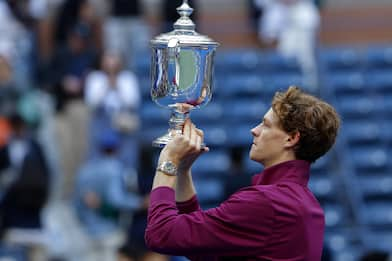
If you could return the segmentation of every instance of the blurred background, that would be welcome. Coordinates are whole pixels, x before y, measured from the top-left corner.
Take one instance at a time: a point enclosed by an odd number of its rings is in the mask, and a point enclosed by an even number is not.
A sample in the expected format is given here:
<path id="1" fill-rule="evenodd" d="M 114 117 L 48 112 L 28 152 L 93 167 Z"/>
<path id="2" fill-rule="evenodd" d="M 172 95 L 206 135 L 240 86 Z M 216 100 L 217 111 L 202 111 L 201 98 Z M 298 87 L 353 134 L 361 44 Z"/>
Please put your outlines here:
<path id="1" fill-rule="evenodd" d="M 149 40 L 160 33 L 170 31 L 178 16 L 175 9 L 183 1 L 173 0 L 0 0 L 0 260 L 32 261 L 115 260 L 184 260 L 184 258 L 163 256 L 148 251 L 143 243 L 149 192 L 159 151 L 151 146 L 151 141 L 167 131 L 170 112 L 153 103 L 150 96 L 150 55 Z M 274 93 L 291 85 L 297 85 L 333 104 L 342 117 L 342 126 L 336 147 L 313 165 L 310 187 L 322 205 L 326 215 L 326 229 L 323 261 L 388 260 L 392 247 L 392 167 L 390 155 L 392 151 L 392 80 L 392 2 L 387 0 L 195 0 L 188 3 L 196 10 L 192 16 L 198 32 L 209 36 L 221 44 L 216 53 L 213 98 L 208 105 L 192 113 L 192 120 L 205 131 L 205 140 L 211 149 L 207 156 L 202 156 L 193 168 L 196 189 L 202 208 L 214 207 L 239 188 L 248 184 L 252 175 L 262 171 L 261 166 L 249 160 L 250 130 L 268 109 Z"/>

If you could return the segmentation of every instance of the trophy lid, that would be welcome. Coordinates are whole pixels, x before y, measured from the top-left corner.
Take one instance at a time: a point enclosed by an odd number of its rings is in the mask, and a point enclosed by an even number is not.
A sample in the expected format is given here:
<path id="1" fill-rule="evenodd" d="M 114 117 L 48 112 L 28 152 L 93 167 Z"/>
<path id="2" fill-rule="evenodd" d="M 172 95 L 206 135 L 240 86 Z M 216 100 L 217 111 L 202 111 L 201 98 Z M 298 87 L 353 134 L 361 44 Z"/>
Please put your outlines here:
<path id="1" fill-rule="evenodd" d="M 184 0 L 181 6 L 177 8 L 177 12 L 179 13 L 180 17 L 174 24 L 174 30 L 168 33 L 161 34 L 156 37 L 150 41 L 152 46 L 162 46 L 167 47 L 169 42 L 175 39 L 177 43 L 178 42 L 180 46 L 205 47 L 215 47 L 219 45 L 219 44 L 210 38 L 204 35 L 199 34 L 195 30 L 195 25 L 193 21 L 188 17 L 192 14 L 193 10 L 188 4 L 188 0 Z"/>

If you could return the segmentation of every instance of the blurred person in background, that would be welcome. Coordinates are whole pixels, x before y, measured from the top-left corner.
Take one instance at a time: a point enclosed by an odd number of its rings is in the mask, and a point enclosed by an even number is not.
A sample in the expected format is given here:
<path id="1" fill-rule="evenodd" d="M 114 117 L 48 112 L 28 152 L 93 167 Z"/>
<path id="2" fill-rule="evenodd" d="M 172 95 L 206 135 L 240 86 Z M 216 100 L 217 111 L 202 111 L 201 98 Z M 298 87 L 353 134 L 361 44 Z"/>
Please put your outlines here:
<path id="1" fill-rule="evenodd" d="M 255 4 L 264 12 L 260 18 L 259 23 L 259 38 L 261 42 L 272 43 L 276 42 L 277 46 L 277 51 L 285 57 L 296 59 L 300 66 L 304 77 L 304 86 L 312 90 L 310 91 L 316 91 L 318 86 L 318 71 L 316 57 L 316 52 L 318 32 L 320 25 L 320 14 L 314 2 L 310 0 L 255 0 Z"/>
<path id="2" fill-rule="evenodd" d="M 42 231 L 42 222 L 41 217 L 42 211 L 47 202 L 50 187 L 50 175 L 47 161 L 40 145 L 31 134 L 23 118 L 19 114 L 15 113 L 8 117 L 11 127 L 11 135 L 6 145 L 0 149 L 0 177 L 1 181 L 0 196 L 0 234 L 3 235 L 2 240 L 10 244 L 26 244 L 28 247 L 43 246 L 45 240 Z"/>
<path id="3" fill-rule="evenodd" d="M 139 120 L 139 109 L 141 101 L 140 87 L 136 75 L 131 71 L 124 68 L 124 62 L 120 53 L 116 51 L 108 51 L 103 52 L 100 61 L 100 68 L 88 74 L 86 79 L 85 94 L 85 101 L 91 112 L 91 123 L 89 131 L 91 139 L 90 143 L 90 157 L 95 155 L 98 150 L 97 142 L 103 128 L 110 128 L 120 136 L 122 146 L 119 149 L 119 157 L 122 162 L 128 166 L 138 170 L 139 146 L 138 140 Z"/>
<path id="4" fill-rule="evenodd" d="M 69 32 L 68 40 L 68 44 L 58 51 L 52 65 L 52 73 L 54 88 L 54 93 L 56 100 L 57 113 L 55 116 L 55 133 L 60 151 L 59 155 L 61 170 L 64 179 L 63 194 L 63 198 L 68 198 L 72 192 L 74 183 L 73 178 L 77 168 L 80 164 L 86 155 L 87 145 L 88 110 L 83 100 L 85 77 L 92 67 L 96 59 L 96 53 L 87 44 L 89 33 L 84 27 L 76 26 L 73 30 Z"/>
<path id="5" fill-rule="evenodd" d="M 250 24 L 255 42 L 258 42 L 259 44 L 263 44 L 262 43 L 259 38 L 258 33 L 259 26 L 259 22 L 263 14 L 263 5 L 262 5 L 255 0 L 247 0 L 247 4 L 249 19 L 249 24 Z"/>
<path id="6" fill-rule="evenodd" d="M 95 7 L 90 0 L 67 0 L 62 2 L 58 12 L 57 18 L 54 22 L 55 35 L 54 36 L 55 42 L 55 46 L 58 47 L 63 46 L 67 41 L 68 36 L 70 31 L 71 31 L 77 26 L 83 27 L 83 30 L 88 31 L 90 35 L 87 43 L 89 47 L 94 49 L 99 52 L 103 47 L 102 38 L 102 24 L 101 17 L 99 16 Z"/>
<path id="7" fill-rule="evenodd" d="M 52 61 L 50 74 L 53 93 L 56 101 L 57 113 L 55 117 L 54 127 L 59 149 L 60 170 L 63 178 L 62 197 L 67 200 L 73 192 L 74 176 L 78 167 L 86 156 L 87 150 L 87 135 L 89 114 L 88 109 L 83 99 L 86 75 L 92 70 L 98 58 L 100 35 L 96 33 L 98 25 L 94 23 L 97 20 L 94 8 L 88 0 L 77 1 L 73 0 L 64 2 L 60 9 L 59 19 L 54 26 L 57 28 L 57 47 Z"/>
<path id="8" fill-rule="evenodd" d="M 82 101 L 84 90 L 84 81 L 87 74 L 93 67 L 98 57 L 98 52 L 89 43 L 91 40 L 91 33 L 87 27 L 79 24 L 74 27 L 69 31 L 66 44 L 59 48 L 56 53 L 51 68 L 54 87 L 54 94 L 56 98 L 57 108 L 60 111 L 66 110 L 67 106 L 74 105 L 70 102 L 77 101 Z"/>
<path id="9" fill-rule="evenodd" d="M 31 53 L 32 40 L 30 31 L 32 27 L 32 20 L 27 7 L 27 1 L 5 0 L 0 2 L 0 52 L 8 56 L 10 62 L 15 74 L 14 81 L 19 89 L 22 91 L 29 89 L 31 85 L 30 79 L 31 61 L 30 57 Z"/>
<path id="10" fill-rule="evenodd" d="M 322 254 L 321 261 L 332 261 L 333 259 L 332 251 L 331 250 L 329 246 L 324 241 L 324 244 Z"/>
<path id="11" fill-rule="evenodd" d="M 391 258 L 391 254 L 385 251 L 378 250 L 374 250 L 372 251 L 366 252 L 360 259 L 359 261 L 389 261 Z"/>
<path id="12" fill-rule="evenodd" d="M 0 54 L 0 116 L 5 117 L 9 116 L 14 113 L 17 109 L 17 105 L 19 98 L 20 100 L 21 92 L 18 88 L 14 80 L 14 72 L 11 64 L 9 61 L 10 58 L 3 54 Z"/>
<path id="13" fill-rule="evenodd" d="M 123 54 L 125 59 L 124 64 L 125 68 L 133 68 L 136 57 L 137 54 L 146 53 L 148 50 L 150 35 L 149 28 L 144 20 L 143 3 L 139 0 L 135 0 L 131 1 L 127 0 L 110 0 L 109 17 L 105 20 L 104 29 L 104 34 L 105 48 L 116 51 Z"/>
<path id="14" fill-rule="evenodd" d="M 119 159 L 117 153 L 121 145 L 121 141 L 116 133 L 110 130 L 101 132 L 99 143 L 100 149 L 100 156 L 83 164 L 77 177 L 76 193 L 75 197 L 76 211 L 80 221 L 89 241 L 89 248 L 86 255 L 82 260 L 101 261 L 112 261 L 116 260 L 117 250 L 125 241 L 125 234 L 126 228 L 121 222 L 121 214 L 126 211 L 130 214 L 139 209 L 147 208 L 148 198 L 140 196 L 138 189 L 138 180 L 137 173 L 122 163 Z"/>
<path id="15" fill-rule="evenodd" d="M 13 70 L 9 61 L 10 58 L 6 54 L 0 53 L 0 148 L 6 145 L 11 134 L 11 127 L 8 119 L 13 113 L 17 111 L 17 104 L 19 100 L 21 95 L 20 90 L 16 88 L 16 85 L 13 79 Z"/>
<path id="16" fill-rule="evenodd" d="M 173 261 L 173 259 L 169 259 L 169 257 L 144 249 L 136 248 L 129 245 L 124 245 L 118 249 L 118 257 L 117 261 L 167 261 L 171 260 Z"/>
<path id="17" fill-rule="evenodd" d="M 219 260 L 227 258 L 237 258 L 243 260 L 301 260 L 312 261 L 321 259 L 323 244 L 325 221 L 323 211 L 319 203 L 308 187 L 310 172 L 310 165 L 330 150 L 335 141 L 340 123 L 339 116 L 331 105 L 292 86 L 286 92 L 276 92 L 271 107 L 262 119 L 262 122 L 251 130 L 253 141 L 249 154 L 250 159 L 264 165 L 263 172 L 253 177 L 252 184 L 235 193 L 218 207 L 204 211 L 200 209 L 192 179 L 191 166 L 198 157 L 209 149 L 200 145 L 203 141 L 203 132 L 195 127 L 188 119 L 183 128 L 183 133 L 179 134 L 162 149 L 158 161 L 150 199 L 148 222 L 145 236 L 147 244 L 152 250 L 166 254 L 190 256 L 190 260 Z"/>
<path id="18" fill-rule="evenodd" d="M 135 258 L 134 250 L 129 247 L 126 245 L 122 246 L 117 250 L 117 261 L 136 261 L 136 256 Z"/>
<path id="19" fill-rule="evenodd" d="M 169 256 L 161 255 L 150 250 L 146 245 L 144 238 L 145 229 L 147 225 L 147 209 L 141 209 L 133 213 L 132 224 L 128 228 L 127 235 L 127 239 L 123 246 L 119 250 L 119 256 L 124 257 L 131 258 L 138 261 L 169 261 Z M 150 146 L 147 148 L 141 147 L 140 168 L 143 172 L 138 175 L 139 188 L 141 195 L 149 195 L 154 174 L 153 162 L 155 158 Z"/>
<path id="20" fill-rule="evenodd" d="M 9 137 L 11 134 L 11 130 L 10 125 L 7 118 L 0 116 L 0 148 L 1 148 L 6 145 L 7 142 Z"/>

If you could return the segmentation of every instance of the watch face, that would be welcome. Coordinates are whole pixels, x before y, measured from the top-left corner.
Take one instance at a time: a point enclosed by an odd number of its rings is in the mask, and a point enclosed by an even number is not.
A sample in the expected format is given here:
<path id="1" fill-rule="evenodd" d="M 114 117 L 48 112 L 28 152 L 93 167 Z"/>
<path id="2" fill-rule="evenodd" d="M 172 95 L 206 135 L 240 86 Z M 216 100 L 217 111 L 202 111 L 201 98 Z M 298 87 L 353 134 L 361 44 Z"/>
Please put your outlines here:
<path id="1" fill-rule="evenodd" d="M 167 169 L 172 171 L 176 169 L 175 168 L 174 164 L 170 162 L 166 162 L 166 165 L 165 166 Z"/>
<path id="2" fill-rule="evenodd" d="M 177 169 L 176 165 L 171 162 L 163 162 L 160 168 L 158 169 L 170 175 L 176 175 L 177 173 Z"/>

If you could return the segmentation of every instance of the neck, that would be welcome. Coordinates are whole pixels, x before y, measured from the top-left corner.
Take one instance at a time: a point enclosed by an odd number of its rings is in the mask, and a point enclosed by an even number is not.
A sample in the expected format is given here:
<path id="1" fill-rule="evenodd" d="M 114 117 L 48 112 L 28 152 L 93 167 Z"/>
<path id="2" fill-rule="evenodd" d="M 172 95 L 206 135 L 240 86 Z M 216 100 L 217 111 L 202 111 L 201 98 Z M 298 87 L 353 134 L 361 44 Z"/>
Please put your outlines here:
<path id="1" fill-rule="evenodd" d="M 291 152 L 283 153 L 280 157 L 268 160 L 266 160 L 261 164 L 265 167 L 263 168 L 268 168 L 273 166 L 287 161 L 296 160 L 296 158 L 293 152 L 289 151 Z"/>

